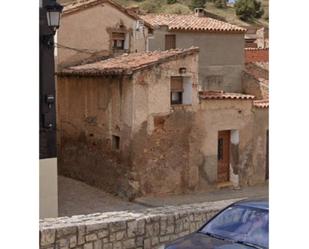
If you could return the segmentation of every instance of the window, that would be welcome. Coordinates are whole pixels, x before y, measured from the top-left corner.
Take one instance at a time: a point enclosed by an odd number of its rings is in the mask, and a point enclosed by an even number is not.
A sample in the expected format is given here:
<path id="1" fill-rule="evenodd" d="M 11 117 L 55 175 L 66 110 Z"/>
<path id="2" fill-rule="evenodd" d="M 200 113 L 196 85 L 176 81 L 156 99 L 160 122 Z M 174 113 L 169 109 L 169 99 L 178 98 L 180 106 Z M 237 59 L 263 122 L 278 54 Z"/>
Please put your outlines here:
<path id="1" fill-rule="evenodd" d="M 112 35 L 112 47 L 113 49 L 117 49 L 124 50 L 125 48 L 125 33 L 119 32 L 113 32 Z"/>
<path id="2" fill-rule="evenodd" d="M 120 137 L 115 135 L 113 135 L 112 138 L 112 149 L 115 150 L 119 150 L 120 148 Z"/>
<path id="3" fill-rule="evenodd" d="M 174 49 L 176 48 L 176 35 L 168 34 L 170 35 L 165 35 L 165 50 Z"/>
<path id="4" fill-rule="evenodd" d="M 182 104 L 183 92 L 183 79 L 180 75 L 180 77 L 176 76 L 178 77 L 171 77 L 171 103 L 172 105 L 177 104 Z"/>

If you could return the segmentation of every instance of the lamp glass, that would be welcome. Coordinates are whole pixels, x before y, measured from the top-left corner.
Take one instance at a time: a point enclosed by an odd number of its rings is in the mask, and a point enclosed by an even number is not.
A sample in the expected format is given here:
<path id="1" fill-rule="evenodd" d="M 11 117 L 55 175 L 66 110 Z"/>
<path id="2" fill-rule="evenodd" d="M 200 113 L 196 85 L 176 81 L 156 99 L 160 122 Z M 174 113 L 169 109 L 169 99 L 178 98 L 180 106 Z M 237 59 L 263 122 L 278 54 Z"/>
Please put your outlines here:
<path id="1" fill-rule="evenodd" d="M 47 18 L 48 26 L 52 28 L 57 29 L 59 27 L 60 17 L 60 12 L 56 10 L 51 10 L 47 11 Z"/>

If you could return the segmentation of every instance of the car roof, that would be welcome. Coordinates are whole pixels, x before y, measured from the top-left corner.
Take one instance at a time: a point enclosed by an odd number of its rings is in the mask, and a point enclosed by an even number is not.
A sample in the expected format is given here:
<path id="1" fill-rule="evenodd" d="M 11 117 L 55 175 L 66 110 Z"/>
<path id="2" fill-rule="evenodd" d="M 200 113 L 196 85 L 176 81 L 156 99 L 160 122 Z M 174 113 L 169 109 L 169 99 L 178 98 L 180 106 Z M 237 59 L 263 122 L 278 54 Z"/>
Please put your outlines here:
<path id="1" fill-rule="evenodd" d="M 268 198 L 261 198 L 259 199 L 245 199 L 237 202 L 232 205 L 235 205 L 249 207 L 262 209 L 267 210 L 269 210 L 269 205 Z"/>

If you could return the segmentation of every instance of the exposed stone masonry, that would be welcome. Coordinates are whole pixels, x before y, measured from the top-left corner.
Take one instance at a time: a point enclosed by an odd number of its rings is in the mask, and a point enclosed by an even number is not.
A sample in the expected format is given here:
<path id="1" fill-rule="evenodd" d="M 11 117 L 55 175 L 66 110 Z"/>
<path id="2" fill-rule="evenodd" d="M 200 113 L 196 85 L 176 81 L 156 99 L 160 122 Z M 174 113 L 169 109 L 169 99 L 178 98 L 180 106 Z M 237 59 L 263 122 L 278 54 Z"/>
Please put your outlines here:
<path id="1" fill-rule="evenodd" d="M 70 217 L 50 218 L 40 220 L 40 249 L 67 249 L 71 248 L 78 249 L 128 249 L 132 248 L 143 249 L 157 248 L 161 245 L 193 232 L 199 228 L 219 211 L 236 200 L 215 201 L 211 203 L 202 203 L 177 206 L 170 206 L 134 211 L 127 211 L 98 213 L 87 215 L 79 215 Z"/>

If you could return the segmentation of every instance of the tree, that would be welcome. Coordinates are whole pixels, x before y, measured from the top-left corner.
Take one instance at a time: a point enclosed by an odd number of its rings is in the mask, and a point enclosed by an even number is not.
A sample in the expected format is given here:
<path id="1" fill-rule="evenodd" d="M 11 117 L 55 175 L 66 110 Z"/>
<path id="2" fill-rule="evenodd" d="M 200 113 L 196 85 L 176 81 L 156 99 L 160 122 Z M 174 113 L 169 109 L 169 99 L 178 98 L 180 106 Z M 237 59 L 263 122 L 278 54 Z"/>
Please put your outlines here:
<path id="1" fill-rule="evenodd" d="M 206 3 L 206 0 L 192 0 L 191 3 L 191 9 L 200 8 L 204 8 Z"/>
<path id="2" fill-rule="evenodd" d="M 248 21 L 253 19 L 254 18 L 259 18 L 263 15 L 264 11 L 260 2 L 256 0 L 238 0 L 235 4 L 235 8 L 236 14 L 241 20 Z"/>
<path id="3" fill-rule="evenodd" d="M 188 14 L 192 13 L 189 7 L 185 5 L 177 3 L 170 6 L 170 7 L 165 9 L 163 12 L 163 13 L 168 14 Z"/>
<path id="4" fill-rule="evenodd" d="M 225 0 L 213 0 L 214 4 L 217 8 L 226 8 L 227 6 L 227 1 Z"/>
<path id="5" fill-rule="evenodd" d="M 167 0 L 167 4 L 175 4 L 177 1 L 178 0 Z"/>

